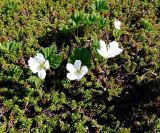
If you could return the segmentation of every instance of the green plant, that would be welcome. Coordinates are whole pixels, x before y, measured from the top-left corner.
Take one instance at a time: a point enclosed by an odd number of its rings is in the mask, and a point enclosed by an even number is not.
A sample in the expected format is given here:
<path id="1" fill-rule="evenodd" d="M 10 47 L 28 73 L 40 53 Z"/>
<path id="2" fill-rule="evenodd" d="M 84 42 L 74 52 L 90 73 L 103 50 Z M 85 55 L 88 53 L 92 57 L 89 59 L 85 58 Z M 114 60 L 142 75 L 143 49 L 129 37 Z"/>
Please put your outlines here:
<path id="1" fill-rule="evenodd" d="M 82 64 L 88 66 L 86 67 L 91 67 L 91 55 L 87 49 L 85 48 L 78 48 L 80 49 L 76 49 L 72 55 L 70 56 L 69 61 L 70 63 L 74 64 L 75 60 L 81 60 Z"/>
<path id="2" fill-rule="evenodd" d="M 73 16 L 72 15 L 69 21 L 71 26 L 75 27 L 86 26 L 90 26 L 94 25 L 98 27 L 104 27 L 106 23 L 106 21 L 104 17 L 97 13 L 94 13 L 94 12 L 90 14 L 86 13 L 82 11 L 78 12 L 77 10 Z"/>
<path id="3" fill-rule="evenodd" d="M 13 41 L 5 41 L 4 43 L 0 43 L 0 50 L 2 50 L 12 54 L 12 53 L 16 53 L 18 49 L 19 51 L 22 47 L 22 43 L 17 42 Z"/>
<path id="4" fill-rule="evenodd" d="M 91 5 L 92 10 L 96 12 L 98 11 L 99 12 L 108 11 L 109 10 L 109 6 L 107 4 L 105 0 L 96 0 L 94 4 Z"/>
<path id="5" fill-rule="evenodd" d="M 54 47 L 49 47 L 47 48 L 42 48 L 41 52 L 42 50 L 42 52 L 45 57 L 45 59 L 49 60 L 49 62 L 51 66 L 51 67 L 57 69 L 55 68 L 59 67 L 60 63 L 61 65 L 62 60 L 62 56 L 59 54 L 55 54 L 55 52 L 56 52 Z"/>
<path id="6" fill-rule="evenodd" d="M 11 0 L 10 2 L 9 0 L 3 9 L 3 12 L 9 12 L 7 13 L 11 12 L 16 11 L 17 7 L 18 6 L 16 2 Z"/>
<path id="7" fill-rule="evenodd" d="M 54 132 L 92 132 L 113 133 L 146 132 L 159 132 L 159 109 L 159 72 L 160 68 L 159 63 L 159 53 L 160 49 L 159 40 L 159 0 L 145 0 L 129 1 L 125 0 L 121 1 L 105 0 L 79 0 L 81 1 L 71 0 L 68 2 L 64 0 L 27 0 L 0 0 L 0 95 L 0 132 L 4 133 L 7 132 L 33 132 L 37 133 Z M 29 69 L 28 62 L 29 58 L 37 54 L 41 52 L 50 63 L 51 69 L 47 71 L 47 76 L 45 80 L 42 80 L 32 74 Z M 83 65 L 90 67 L 86 76 L 79 81 L 71 81 L 66 78 L 67 73 L 66 66 L 68 62 L 73 63 L 78 59 L 83 60 Z M 99 47 L 99 40 L 104 40 L 107 44 L 115 40 L 123 47 L 123 52 L 119 56 L 109 59 L 102 59 L 97 50 Z M 120 19 L 123 24 L 119 31 L 113 30 L 113 19 Z"/>

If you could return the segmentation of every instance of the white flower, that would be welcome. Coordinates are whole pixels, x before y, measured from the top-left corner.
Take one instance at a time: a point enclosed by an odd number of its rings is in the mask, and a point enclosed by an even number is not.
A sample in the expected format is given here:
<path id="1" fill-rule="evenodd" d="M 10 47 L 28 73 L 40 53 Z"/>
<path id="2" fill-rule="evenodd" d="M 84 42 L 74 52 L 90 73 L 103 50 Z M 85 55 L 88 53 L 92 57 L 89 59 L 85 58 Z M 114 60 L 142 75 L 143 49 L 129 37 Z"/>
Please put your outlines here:
<path id="1" fill-rule="evenodd" d="M 115 19 L 114 24 L 115 28 L 119 30 L 120 28 L 121 22 L 119 20 Z"/>
<path id="2" fill-rule="evenodd" d="M 32 58 L 31 56 L 29 60 L 28 59 L 28 64 L 33 73 L 38 73 L 38 77 L 42 79 L 44 79 L 46 76 L 46 70 L 50 68 L 49 61 L 47 60 L 45 60 L 44 56 L 40 53 L 36 53 L 38 54 L 34 57 Z"/>
<path id="3" fill-rule="evenodd" d="M 87 66 L 81 66 L 82 64 L 80 60 L 76 60 L 74 63 L 74 65 L 70 63 L 67 63 L 66 69 L 70 72 L 68 73 L 67 74 L 67 78 L 69 78 L 71 80 L 78 80 L 82 78 L 88 71 L 88 70 Z"/>
<path id="4" fill-rule="evenodd" d="M 111 58 L 116 56 L 120 54 L 123 50 L 122 49 L 117 46 L 119 46 L 118 42 L 114 41 L 111 42 L 106 46 L 105 42 L 102 40 L 100 40 L 100 49 L 97 49 L 98 52 L 102 57 L 107 58 Z"/>

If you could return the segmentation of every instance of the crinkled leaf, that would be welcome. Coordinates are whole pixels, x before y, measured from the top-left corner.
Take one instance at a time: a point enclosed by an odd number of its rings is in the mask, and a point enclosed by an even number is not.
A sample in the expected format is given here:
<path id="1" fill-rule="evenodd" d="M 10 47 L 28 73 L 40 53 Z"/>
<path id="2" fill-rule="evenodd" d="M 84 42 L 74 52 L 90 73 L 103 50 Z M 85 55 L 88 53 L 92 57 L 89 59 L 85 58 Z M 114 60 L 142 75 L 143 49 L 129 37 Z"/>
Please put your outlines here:
<path id="1" fill-rule="evenodd" d="M 109 10 L 109 6 L 107 4 L 105 0 L 97 0 L 94 4 L 93 3 L 91 7 L 93 11 L 97 11 L 102 12 L 100 11 L 105 11 Z"/>
<path id="2" fill-rule="evenodd" d="M 81 22 L 82 24 L 84 20 L 85 22 L 85 13 L 81 11 L 81 12 L 76 11 L 74 15 L 72 17 L 71 15 L 71 20 L 69 21 L 72 21 L 74 25 L 78 25 L 77 26 L 81 24 Z"/>
<path id="3" fill-rule="evenodd" d="M 82 64 L 82 65 L 86 65 L 87 67 L 91 67 L 91 55 L 89 51 L 85 48 L 78 48 L 80 49 L 76 49 L 72 55 L 70 56 L 69 61 L 70 63 L 74 64 L 75 60 L 81 60 Z"/>
<path id="4" fill-rule="evenodd" d="M 51 67 L 57 69 L 55 68 L 59 67 L 60 63 L 61 65 L 62 60 L 62 56 L 58 54 L 55 54 L 56 51 L 54 47 L 49 47 L 47 48 L 43 48 L 42 51 L 43 56 L 44 54 L 45 60 L 46 58 L 49 62 L 51 66 Z"/>
<path id="5" fill-rule="evenodd" d="M 51 56 L 49 60 L 50 63 L 53 68 L 58 68 L 62 61 L 62 56 L 57 54 L 55 54 Z"/>
<path id="6" fill-rule="evenodd" d="M 48 47 L 46 48 L 42 48 L 42 52 L 45 58 L 45 59 L 49 60 L 50 56 L 54 55 L 55 53 L 55 49 L 53 48 Z"/>

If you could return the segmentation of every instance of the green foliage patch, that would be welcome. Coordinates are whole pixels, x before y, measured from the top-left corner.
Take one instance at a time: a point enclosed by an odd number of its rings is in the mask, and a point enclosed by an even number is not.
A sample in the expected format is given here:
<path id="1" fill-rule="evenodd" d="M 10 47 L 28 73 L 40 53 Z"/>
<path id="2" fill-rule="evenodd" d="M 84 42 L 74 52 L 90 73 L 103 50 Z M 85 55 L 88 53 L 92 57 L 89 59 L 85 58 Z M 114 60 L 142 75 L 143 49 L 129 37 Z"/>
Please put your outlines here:
<path id="1" fill-rule="evenodd" d="M 136 0 L 114 0 L 96 0 L 90 1 L 82 0 L 78 1 L 74 0 L 67 1 L 63 0 L 17 0 L 13 1 L 7 0 L 1 0 L 0 3 L 0 95 L 0 133 L 11 132 L 41 133 L 50 132 L 77 132 L 81 133 L 86 132 L 119 133 L 142 132 L 160 132 L 159 108 L 160 98 L 160 45 L 159 40 L 160 28 L 159 11 L 160 5 L 158 0 Z M 28 66 L 28 59 L 35 56 L 38 53 L 42 53 L 49 62 L 51 67 L 47 72 L 46 80 L 42 80 L 32 73 Z M 124 50 L 120 55 L 110 59 L 103 59 L 97 52 L 98 44 L 100 39 L 104 40 L 107 44 L 112 41 L 116 40 Z M 66 76 L 67 72 L 66 67 L 67 62 L 73 63 L 79 59 L 90 69 L 83 79 L 79 81 L 69 81 Z M 116 18 L 122 22 L 120 30 L 116 30 L 113 23 Z"/>

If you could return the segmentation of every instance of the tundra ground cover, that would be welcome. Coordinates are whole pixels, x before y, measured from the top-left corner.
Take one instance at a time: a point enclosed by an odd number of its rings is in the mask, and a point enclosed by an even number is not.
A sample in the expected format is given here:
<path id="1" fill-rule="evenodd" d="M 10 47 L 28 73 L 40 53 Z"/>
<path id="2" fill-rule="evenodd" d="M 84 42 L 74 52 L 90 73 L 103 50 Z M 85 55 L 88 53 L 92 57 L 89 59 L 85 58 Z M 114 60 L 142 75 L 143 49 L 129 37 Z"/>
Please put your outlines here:
<path id="1" fill-rule="evenodd" d="M 1 0 L 0 3 L 0 132 L 42 132 L 102 132 L 114 133 L 145 132 L 160 132 L 160 49 L 160 4 L 158 0 L 130 0 L 114 1 L 110 0 L 106 1 L 82 0 L 78 1 L 72 0 L 18 0 L 12 1 Z M 42 53 L 45 58 L 50 62 L 50 69 L 46 71 L 46 77 L 43 81 L 29 69 L 28 63 L 29 57 L 33 57 L 38 53 Z M 102 39 L 108 44 L 113 41 L 117 41 L 123 50 L 121 54 L 113 58 L 105 59 L 97 53 L 97 49 L 99 49 L 97 43 Z M 79 81 L 70 81 L 66 76 L 68 72 L 66 66 L 69 61 L 72 64 L 81 57 L 82 64 L 89 69 L 86 75 Z M 115 19 L 121 22 L 120 28 L 116 29 L 114 26 Z"/>

